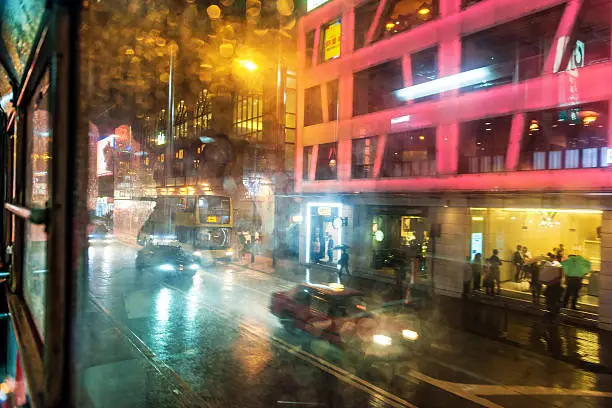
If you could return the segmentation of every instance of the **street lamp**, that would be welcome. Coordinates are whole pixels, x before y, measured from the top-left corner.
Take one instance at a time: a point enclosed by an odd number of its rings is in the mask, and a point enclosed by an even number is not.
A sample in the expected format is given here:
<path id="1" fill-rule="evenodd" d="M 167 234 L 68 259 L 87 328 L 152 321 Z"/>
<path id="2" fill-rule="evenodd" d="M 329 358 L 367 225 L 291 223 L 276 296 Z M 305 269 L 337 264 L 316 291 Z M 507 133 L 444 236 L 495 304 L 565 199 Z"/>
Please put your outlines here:
<path id="1" fill-rule="evenodd" d="M 249 60 L 237 60 L 238 63 L 244 68 L 252 72 L 258 69 L 258 67 L 253 61 Z"/>

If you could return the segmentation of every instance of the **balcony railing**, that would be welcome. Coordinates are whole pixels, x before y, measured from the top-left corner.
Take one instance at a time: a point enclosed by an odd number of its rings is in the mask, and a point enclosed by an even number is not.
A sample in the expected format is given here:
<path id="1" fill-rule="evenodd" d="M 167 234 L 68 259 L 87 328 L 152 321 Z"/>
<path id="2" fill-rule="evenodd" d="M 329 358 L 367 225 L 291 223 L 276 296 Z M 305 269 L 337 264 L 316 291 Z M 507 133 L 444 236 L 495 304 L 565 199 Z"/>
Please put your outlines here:
<path id="1" fill-rule="evenodd" d="M 608 148 L 604 147 L 596 148 L 570 149 L 551 151 L 539 151 L 523 153 L 523 157 L 521 170 L 545 170 L 566 169 L 595 168 L 608 167 Z"/>

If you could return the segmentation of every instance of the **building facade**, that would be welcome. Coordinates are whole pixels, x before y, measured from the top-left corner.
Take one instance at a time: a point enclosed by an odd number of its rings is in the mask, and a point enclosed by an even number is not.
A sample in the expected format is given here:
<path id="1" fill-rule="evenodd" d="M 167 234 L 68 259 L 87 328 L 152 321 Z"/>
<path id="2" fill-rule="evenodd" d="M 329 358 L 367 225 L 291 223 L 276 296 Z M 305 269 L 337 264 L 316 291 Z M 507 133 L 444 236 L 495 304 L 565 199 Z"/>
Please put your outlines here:
<path id="1" fill-rule="evenodd" d="M 591 261 L 591 272 L 585 277 L 581 297 L 584 307 L 597 313 L 600 326 L 612 330 L 612 153 L 612 88 L 602 80 L 612 73 L 610 26 L 612 13 L 609 0 L 429 0 L 331 1 L 320 3 L 300 20 L 298 28 L 299 58 L 295 187 L 302 196 L 300 254 L 301 262 L 336 262 L 337 253 L 330 259 L 325 248 L 328 241 L 351 245 L 351 265 L 357 272 L 384 274 L 381 261 L 392 249 L 402 249 L 420 255 L 416 270 L 430 278 L 437 292 L 457 297 L 461 293 L 463 267 L 466 257 L 481 253 L 487 259 L 496 248 L 503 260 L 511 260 L 517 245 L 526 246 L 533 257 L 552 252 L 563 244 L 566 254 L 582 255 Z M 521 284 L 514 285 L 515 271 L 510 261 L 502 264 L 502 290 L 521 293 Z"/>

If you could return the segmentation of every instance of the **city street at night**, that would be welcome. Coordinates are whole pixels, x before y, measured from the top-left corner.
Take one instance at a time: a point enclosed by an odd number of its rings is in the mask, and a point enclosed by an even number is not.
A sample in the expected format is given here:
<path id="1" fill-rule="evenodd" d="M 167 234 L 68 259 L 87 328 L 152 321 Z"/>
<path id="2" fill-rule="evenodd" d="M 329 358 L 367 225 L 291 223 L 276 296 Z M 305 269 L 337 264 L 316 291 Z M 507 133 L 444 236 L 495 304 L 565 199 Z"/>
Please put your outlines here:
<path id="1" fill-rule="evenodd" d="M 612 375 L 590 372 L 546 356 L 459 330 L 431 325 L 427 331 L 430 345 L 426 354 L 419 357 L 408 355 L 389 361 L 373 361 L 365 366 L 345 359 L 341 350 L 305 334 L 288 334 L 269 310 L 271 292 L 291 289 L 295 283 L 270 274 L 232 265 L 222 264 L 199 270 L 193 278 L 169 280 L 148 271 L 136 271 L 134 264 L 139 246 L 116 241 L 111 243 L 92 245 L 89 250 L 90 273 L 89 283 L 92 308 L 121 331 L 115 346 L 109 345 L 108 336 L 98 324 L 91 324 L 99 341 L 89 345 L 96 360 L 85 372 L 87 392 L 95 397 L 96 407 L 149 406 L 162 397 L 156 382 L 138 377 L 137 372 L 157 371 L 171 383 L 172 393 L 184 401 L 184 405 L 254 407 L 311 406 L 329 407 L 480 406 L 490 407 L 556 406 L 605 407 L 612 403 Z M 129 351 L 122 356 L 117 355 L 119 342 L 130 342 Z M 103 390 L 98 389 L 102 376 L 105 380 Z M 321 275 L 313 272 L 306 280 Z M 425 333 L 426 322 L 420 322 Z"/>

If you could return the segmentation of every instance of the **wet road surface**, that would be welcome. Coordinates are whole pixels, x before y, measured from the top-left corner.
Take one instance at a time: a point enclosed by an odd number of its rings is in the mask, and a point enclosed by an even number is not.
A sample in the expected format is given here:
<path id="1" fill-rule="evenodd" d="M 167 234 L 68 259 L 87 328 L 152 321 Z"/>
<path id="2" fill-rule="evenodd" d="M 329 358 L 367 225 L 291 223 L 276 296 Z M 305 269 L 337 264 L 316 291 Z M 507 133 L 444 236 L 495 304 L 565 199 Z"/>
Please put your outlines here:
<path id="1" fill-rule="evenodd" d="M 584 371 L 563 362 L 458 330 L 421 323 L 431 347 L 424 357 L 409 356 L 390 362 L 375 362 L 366 366 L 348 363 L 339 349 L 304 334 L 287 334 L 268 310 L 271 292 L 293 288 L 295 284 L 268 274 L 223 264 L 200 270 L 192 279 L 168 280 L 156 273 L 135 271 L 134 262 L 138 247 L 116 242 L 111 244 L 92 246 L 89 251 L 89 302 L 79 331 L 87 344 L 83 351 L 84 369 L 83 384 L 93 407 L 198 406 L 231 407 L 467 407 L 546 407 L 550 406 L 603 407 L 612 406 L 612 376 Z"/>

